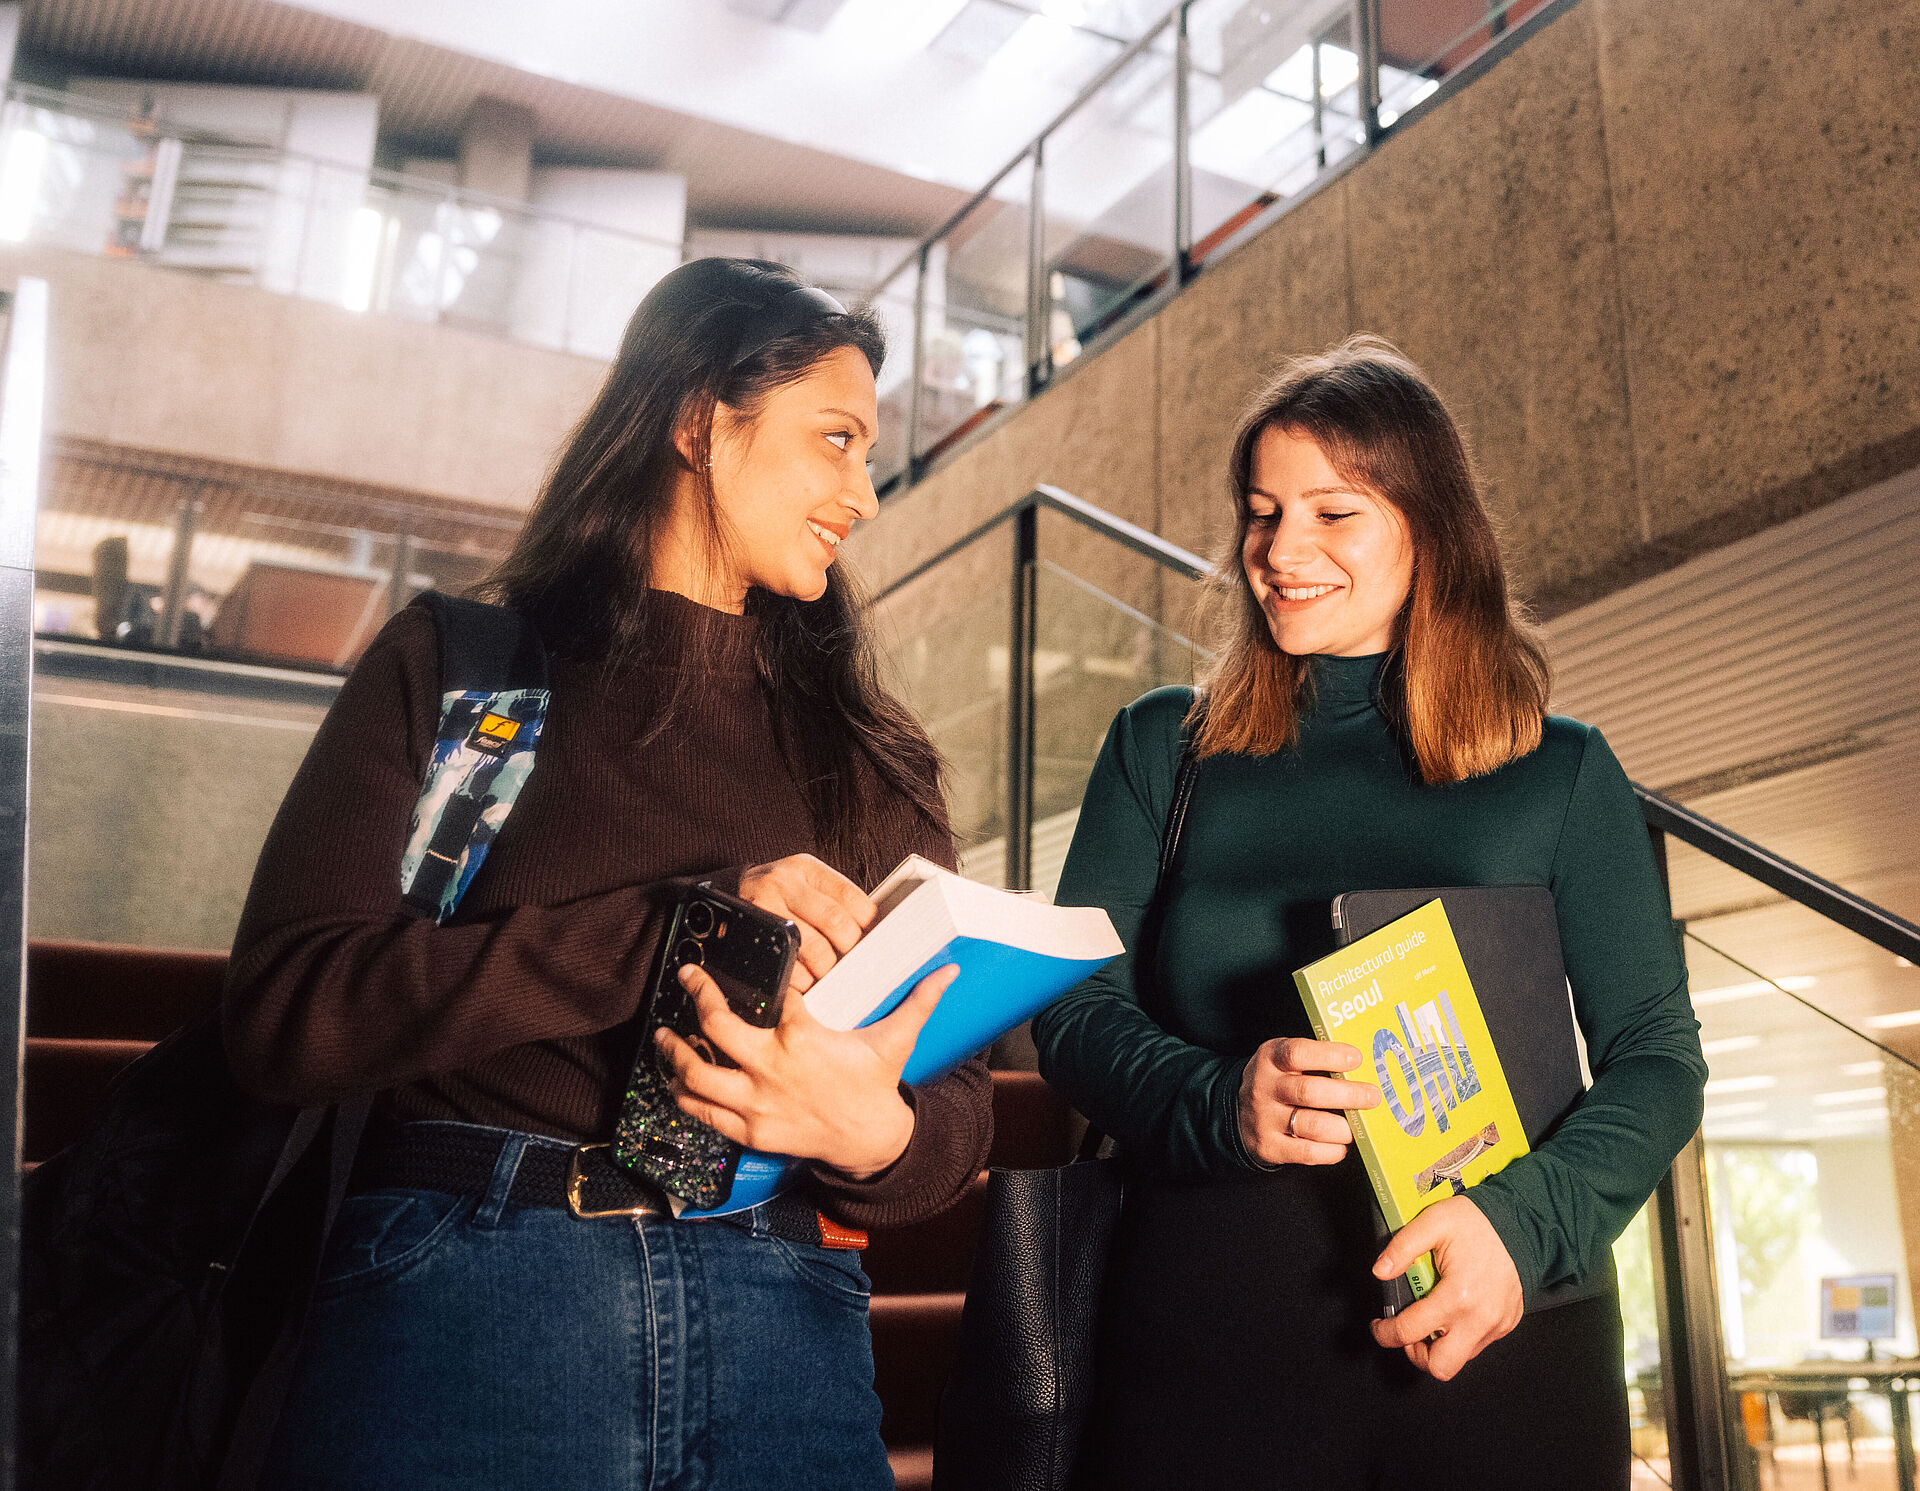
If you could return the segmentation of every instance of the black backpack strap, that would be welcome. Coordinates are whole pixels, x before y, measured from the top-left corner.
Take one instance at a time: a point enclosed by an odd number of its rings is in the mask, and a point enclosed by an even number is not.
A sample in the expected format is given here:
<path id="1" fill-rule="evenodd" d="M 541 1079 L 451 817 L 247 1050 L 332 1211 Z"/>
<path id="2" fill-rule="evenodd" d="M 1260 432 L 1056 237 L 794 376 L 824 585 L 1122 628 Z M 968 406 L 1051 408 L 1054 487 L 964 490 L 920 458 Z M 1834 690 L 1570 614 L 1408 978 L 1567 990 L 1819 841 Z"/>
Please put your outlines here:
<path id="1" fill-rule="evenodd" d="M 224 1453 L 213 1491 L 251 1491 L 260 1486 L 278 1419 L 291 1388 L 311 1296 L 324 1260 L 328 1241 L 345 1198 L 354 1161 L 370 1115 L 373 1098 L 370 1094 L 351 1097 L 332 1107 L 304 1109 L 299 1114 L 270 1184 L 256 1209 L 256 1218 L 331 1117 L 326 1197 L 311 1268 L 300 1280 L 283 1316 L 281 1327 L 242 1399 Z"/>
<path id="2" fill-rule="evenodd" d="M 548 688 L 548 658 L 536 630 L 519 611 L 429 590 L 416 599 L 425 603 L 434 614 L 440 641 L 440 674 L 443 693 L 462 691 L 502 692 L 520 689 Z"/>

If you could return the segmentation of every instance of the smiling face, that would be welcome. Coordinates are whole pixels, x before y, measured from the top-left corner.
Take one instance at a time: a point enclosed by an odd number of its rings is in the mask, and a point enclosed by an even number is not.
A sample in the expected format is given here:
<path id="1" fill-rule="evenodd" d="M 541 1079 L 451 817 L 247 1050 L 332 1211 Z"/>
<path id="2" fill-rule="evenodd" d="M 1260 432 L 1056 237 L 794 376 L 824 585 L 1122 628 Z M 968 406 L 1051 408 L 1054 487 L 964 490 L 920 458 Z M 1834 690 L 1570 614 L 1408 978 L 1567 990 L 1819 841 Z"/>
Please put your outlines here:
<path id="1" fill-rule="evenodd" d="M 1408 598 L 1412 580 L 1412 546 L 1405 521 L 1391 503 L 1341 477 L 1312 438 L 1276 426 L 1261 433 L 1253 451 L 1247 522 L 1240 555 L 1247 578 L 1277 646 L 1290 655 L 1363 656 L 1387 651 L 1394 645 L 1396 623 Z"/>
<path id="2" fill-rule="evenodd" d="M 821 597 L 837 548 L 856 520 L 874 517 L 879 509 L 866 463 L 878 425 L 874 375 L 863 352 L 843 346 L 823 356 L 802 378 L 773 390 L 754 417 L 744 420 L 723 405 L 715 414 L 710 475 L 716 504 L 730 539 L 727 605 L 736 610 L 751 586 L 805 601 Z"/>

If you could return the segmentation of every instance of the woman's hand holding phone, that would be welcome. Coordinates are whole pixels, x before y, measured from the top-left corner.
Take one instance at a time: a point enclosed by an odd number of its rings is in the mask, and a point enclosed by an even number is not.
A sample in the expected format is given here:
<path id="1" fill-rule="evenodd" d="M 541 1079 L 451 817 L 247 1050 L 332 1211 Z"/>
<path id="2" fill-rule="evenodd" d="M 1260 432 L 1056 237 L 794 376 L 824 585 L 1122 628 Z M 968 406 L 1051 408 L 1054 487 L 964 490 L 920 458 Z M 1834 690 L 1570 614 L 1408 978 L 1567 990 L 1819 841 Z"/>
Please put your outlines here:
<path id="1" fill-rule="evenodd" d="M 680 981 L 695 1000 L 705 1038 L 737 1065 L 731 1069 L 705 1061 L 686 1042 L 663 1027 L 654 1039 L 673 1069 L 672 1092 L 683 1111 L 749 1148 L 821 1161 L 859 1180 L 888 1167 L 903 1153 L 914 1131 L 914 1111 L 899 1092 L 900 1075 L 922 1027 L 959 969 L 950 964 L 927 975 L 898 1007 L 878 1022 L 851 1032 L 833 1031 L 815 1019 L 799 996 L 785 999 L 778 1023 L 769 1030 L 750 1025 L 730 1009 L 720 989 L 703 970 L 690 964 L 680 970 Z"/>
<path id="2" fill-rule="evenodd" d="M 1371 1083 L 1349 1081 L 1319 1074 L 1355 1070 L 1361 1063 L 1361 1053 L 1348 1043 L 1277 1037 L 1262 1044 L 1243 1068 L 1238 1101 L 1238 1119 L 1242 1140 L 1248 1152 L 1265 1164 L 1337 1165 L 1345 1156 L 1354 1136 L 1344 1110 L 1373 1108 L 1383 1100 L 1379 1088 Z"/>

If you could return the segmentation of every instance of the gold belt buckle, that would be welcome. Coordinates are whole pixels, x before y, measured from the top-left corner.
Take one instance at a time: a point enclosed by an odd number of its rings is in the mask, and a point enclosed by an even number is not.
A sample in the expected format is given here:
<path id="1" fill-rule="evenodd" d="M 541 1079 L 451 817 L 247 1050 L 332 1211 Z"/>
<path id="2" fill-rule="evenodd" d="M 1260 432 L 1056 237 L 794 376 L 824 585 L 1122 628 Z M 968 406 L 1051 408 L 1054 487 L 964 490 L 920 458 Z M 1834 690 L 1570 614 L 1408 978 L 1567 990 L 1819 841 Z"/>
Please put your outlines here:
<path id="1" fill-rule="evenodd" d="M 584 1206 L 584 1194 L 587 1177 L 582 1168 L 583 1157 L 591 1150 L 611 1150 L 611 1144 L 577 1145 L 571 1155 L 566 1185 L 566 1198 L 569 1209 L 575 1217 L 583 1220 L 612 1217 L 660 1216 L 663 1212 L 661 1204 L 645 1199 L 632 1206 L 590 1210 Z"/>

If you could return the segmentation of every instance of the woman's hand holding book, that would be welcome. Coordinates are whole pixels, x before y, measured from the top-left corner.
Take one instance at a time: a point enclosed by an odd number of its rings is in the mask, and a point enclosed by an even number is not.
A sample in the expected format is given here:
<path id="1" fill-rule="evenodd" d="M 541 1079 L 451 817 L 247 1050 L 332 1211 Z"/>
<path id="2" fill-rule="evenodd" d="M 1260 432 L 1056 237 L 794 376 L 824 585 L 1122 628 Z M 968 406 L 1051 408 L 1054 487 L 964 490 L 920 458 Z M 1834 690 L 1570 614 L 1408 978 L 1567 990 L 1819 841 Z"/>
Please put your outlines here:
<path id="1" fill-rule="evenodd" d="M 1487 1346 L 1512 1331 L 1523 1317 L 1523 1291 L 1515 1266 L 1493 1226 L 1469 1197 L 1456 1195 L 1425 1209 L 1394 1236 L 1373 1267 L 1374 1276 L 1385 1280 L 1403 1274 L 1421 1254 L 1431 1251 L 1440 1281 L 1427 1296 L 1394 1316 L 1372 1322 L 1373 1337 L 1385 1348 L 1403 1347 L 1411 1363 L 1437 1380 L 1448 1381 Z"/>
<path id="2" fill-rule="evenodd" d="M 1354 1137 L 1343 1110 L 1371 1108 L 1383 1101 L 1377 1085 L 1318 1074 L 1350 1071 L 1360 1066 L 1361 1052 L 1346 1043 L 1277 1037 L 1262 1044 L 1243 1068 L 1238 1101 L 1239 1134 L 1248 1154 L 1269 1169 L 1285 1163 L 1327 1165 L 1340 1163 Z"/>
<path id="3" fill-rule="evenodd" d="M 921 1029 L 959 969 L 951 964 L 931 972 L 888 1016 L 854 1031 L 837 1032 L 817 1021 L 799 996 L 785 999 L 778 1024 L 768 1030 L 749 1024 L 732 1011 L 712 978 L 694 964 L 681 968 L 680 980 L 695 999 L 706 1040 L 737 1064 L 734 1069 L 710 1063 L 664 1026 L 655 1039 L 673 1066 L 672 1090 L 682 1110 L 750 1149 L 820 1161 L 858 1180 L 888 1168 L 904 1151 L 914 1131 L 914 1110 L 900 1093 L 901 1074 Z"/>

